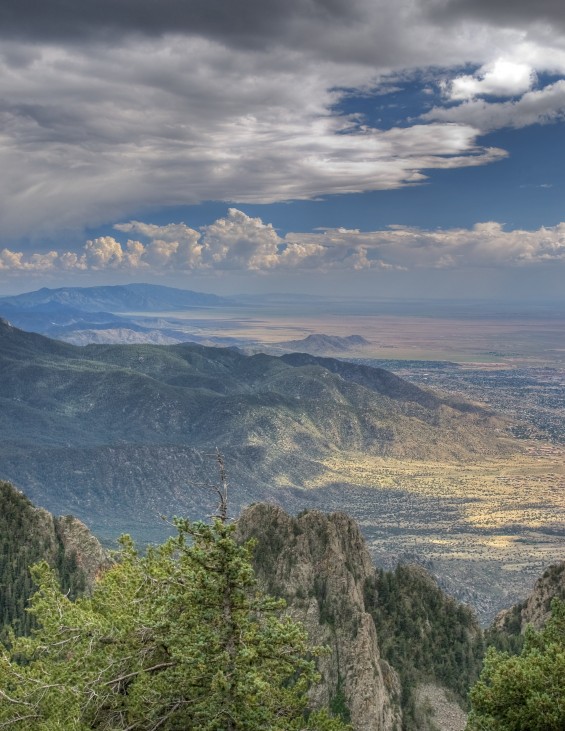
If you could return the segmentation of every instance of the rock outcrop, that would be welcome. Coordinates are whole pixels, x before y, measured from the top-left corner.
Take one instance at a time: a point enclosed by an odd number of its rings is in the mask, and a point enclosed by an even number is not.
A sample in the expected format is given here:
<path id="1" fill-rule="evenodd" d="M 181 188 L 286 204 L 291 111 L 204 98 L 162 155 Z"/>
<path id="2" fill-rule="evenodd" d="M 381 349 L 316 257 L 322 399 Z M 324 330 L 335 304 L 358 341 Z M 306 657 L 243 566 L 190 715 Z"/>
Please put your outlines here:
<path id="1" fill-rule="evenodd" d="M 321 707 L 329 705 L 333 710 L 350 719 L 355 729 L 366 731 L 389 731 L 400 727 L 400 687 L 397 674 L 381 656 L 374 621 L 364 605 L 364 585 L 375 570 L 357 525 L 348 516 L 338 513 L 328 515 L 312 510 L 294 519 L 276 506 L 260 504 L 245 510 L 238 523 L 238 533 L 241 540 L 256 539 L 255 564 L 258 578 L 269 592 L 285 598 L 292 615 L 304 623 L 313 644 L 328 645 L 332 653 L 319 659 L 322 681 L 312 697 L 312 705 Z"/>
<path id="2" fill-rule="evenodd" d="M 499 613 L 495 619 L 494 626 L 495 630 L 512 634 L 523 633 L 528 625 L 532 625 L 536 629 L 541 629 L 551 614 L 551 603 L 554 598 L 565 600 L 565 560 L 549 566 L 537 581 L 532 591 L 525 601 Z"/>
<path id="3" fill-rule="evenodd" d="M 99 572 L 109 564 L 108 554 L 86 525 L 72 515 L 53 518 L 54 526 L 66 554 L 74 556 L 78 567 L 84 574 L 87 588 L 91 588 Z"/>
<path id="4" fill-rule="evenodd" d="M 271 594 L 285 598 L 290 615 L 304 623 L 313 645 L 328 645 L 332 653 L 318 660 L 323 682 L 312 692 L 311 701 L 314 707 L 327 706 L 350 722 L 355 731 L 452 731 L 465 725 L 464 703 L 468 690 L 477 678 L 484 649 L 483 635 L 476 617 L 470 609 L 444 594 L 431 575 L 422 566 L 402 565 L 390 572 L 374 567 L 363 537 L 356 523 L 344 513 L 325 514 L 317 510 L 305 511 L 294 518 L 272 504 L 255 504 L 244 511 L 237 522 L 237 538 L 242 541 L 254 538 L 254 568 L 261 585 Z"/>
<path id="5" fill-rule="evenodd" d="M 29 569 L 30 565 L 45 560 L 57 571 L 63 590 L 73 599 L 91 588 L 97 573 L 108 561 L 108 556 L 98 541 L 83 523 L 71 516 L 60 518 L 54 516 L 46 510 L 34 506 L 25 495 L 6 482 L 0 481 L 0 639 L 4 636 L 9 626 L 18 634 L 27 634 L 33 627 L 33 617 L 26 610 L 30 596 L 34 593 L 35 589 Z"/>

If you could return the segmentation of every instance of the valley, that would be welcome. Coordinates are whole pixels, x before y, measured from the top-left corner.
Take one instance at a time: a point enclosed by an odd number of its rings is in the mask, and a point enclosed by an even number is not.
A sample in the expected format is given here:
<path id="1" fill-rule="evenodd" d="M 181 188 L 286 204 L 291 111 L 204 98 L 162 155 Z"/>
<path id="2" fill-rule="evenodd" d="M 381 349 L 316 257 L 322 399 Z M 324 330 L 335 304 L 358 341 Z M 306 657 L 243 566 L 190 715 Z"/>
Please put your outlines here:
<path id="1" fill-rule="evenodd" d="M 156 310 L 127 312 L 118 302 L 119 322 L 136 323 L 138 340 L 132 345 L 91 345 L 81 348 L 12 332 L 12 355 L 3 347 L 1 476 L 18 484 L 33 500 L 55 512 L 77 514 L 109 545 L 125 530 L 142 542 L 159 542 L 170 528 L 160 517 L 183 513 L 193 518 L 209 515 L 215 498 L 205 486 L 216 480 L 211 455 L 218 446 L 225 454 L 231 482 L 233 515 L 253 501 L 272 501 L 295 513 L 309 507 L 346 512 L 359 521 L 376 564 L 390 568 L 399 560 L 417 561 L 433 572 L 447 591 L 472 605 L 485 623 L 499 610 L 522 598 L 546 565 L 563 558 L 565 527 L 565 363 L 563 313 L 546 305 L 524 313 L 512 306 L 489 309 L 480 303 L 453 303 L 450 308 L 432 303 L 341 300 L 277 296 L 196 302 L 181 310 L 159 309 L 159 301 L 142 292 Z M 143 341 L 149 330 L 179 344 L 158 348 Z M 301 345 L 326 358 L 290 355 L 275 359 L 287 349 L 300 350 Z M 179 339 L 239 347 L 217 350 L 179 343 Z M 90 308 L 114 301 L 105 290 L 103 300 L 90 300 Z M 95 319 L 92 311 L 81 314 L 77 325 Z M 99 312 L 101 338 L 109 319 Z M 382 379 L 380 367 L 401 377 Z"/>
<path id="2" fill-rule="evenodd" d="M 390 569 L 399 560 L 420 562 L 434 574 L 447 591 L 474 606 L 483 622 L 490 621 L 498 610 L 519 600 L 546 566 L 562 556 L 565 534 L 565 450 L 559 447 L 548 449 L 533 444 L 523 453 L 505 459 L 475 461 L 462 464 L 442 462 L 385 459 L 359 455 L 341 455 L 325 463 L 324 487 L 311 481 L 318 507 L 328 510 L 345 510 L 359 522 L 375 562 Z"/>

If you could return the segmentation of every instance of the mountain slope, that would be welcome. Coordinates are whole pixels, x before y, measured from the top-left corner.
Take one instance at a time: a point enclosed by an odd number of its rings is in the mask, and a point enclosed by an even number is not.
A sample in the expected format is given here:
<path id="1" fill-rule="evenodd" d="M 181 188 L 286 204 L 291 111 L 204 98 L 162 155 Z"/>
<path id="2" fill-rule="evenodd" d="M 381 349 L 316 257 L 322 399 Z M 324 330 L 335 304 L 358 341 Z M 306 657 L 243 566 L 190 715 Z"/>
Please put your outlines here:
<path id="1" fill-rule="evenodd" d="M 218 447 L 225 451 L 232 481 L 241 486 L 234 507 L 269 496 L 276 487 L 297 488 L 309 477 L 323 475 L 322 458 L 344 451 L 425 459 L 469 458 L 475 455 L 497 455 L 514 448 L 500 430 L 505 426 L 488 410 L 422 390 L 385 371 L 309 356 L 245 356 L 234 350 L 183 344 L 171 346 L 131 345 L 93 345 L 77 347 L 18 330 L 3 322 L 0 326 L 0 476 L 13 481 L 35 500 L 55 512 L 73 512 L 104 534 L 131 528 L 141 520 L 154 524 L 156 514 L 182 512 L 195 516 L 209 514 L 209 496 L 195 484 L 210 479 L 207 455 Z"/>
<path id="2" fill-rule="evenodd" d="M 325 355 L 329 354 L 342 355 L 360 350 L 370 345 L 370 342 L 360 335 L 339 336 L 317 333 L 309 335 L 303 339 L 295 340 L 282 341 L 271 344 L 269 352 L 293 352 L 308 353 L 314 355 Z"/>
<path id="3" fill-rule="evenodd" d="M 532 591 L 524 601 L 507 610 L 500 612 L 495 619 L 494 626 L 495 630 L 510 635 L 523 634 L 527 626 L 531 625 L 537 630 L 541 629 L 551 615 L 551 604 L 554 598 L 565 602 L 565 561 L 561 561 L 548 567 L 537 581 Z"/>

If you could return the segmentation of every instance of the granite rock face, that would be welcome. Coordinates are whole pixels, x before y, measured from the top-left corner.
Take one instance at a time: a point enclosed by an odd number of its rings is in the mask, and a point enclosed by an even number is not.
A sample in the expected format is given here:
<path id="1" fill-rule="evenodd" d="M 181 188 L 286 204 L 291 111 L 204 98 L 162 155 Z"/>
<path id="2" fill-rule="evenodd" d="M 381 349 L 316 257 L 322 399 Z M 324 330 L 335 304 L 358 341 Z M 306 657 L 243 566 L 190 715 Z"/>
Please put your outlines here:
<path id="1" fill-rule="evenodd" d="M 532 591 L 525 601 L 499 613 L 495 619 L 494 626 L 496 630 L 514 634 L 519 632 L 523 633 L 529 624 L 538 630 L 542 628 L 551 614 L 551 603 L 554 598 L 565 600 L 565 560 L 552 565 L 546 569 L 544 573 L 537 581 Z"/>
<path id="2" fill-rule="evenodd" d="M 401 715 L 399 703 L 400 686 L 397 674 L 381 656 L 374 622 L 364 604 L 364 587 L 366 580 L 374 574 L 374 569 L 363 538 L 356 524 L 348 516 L 338 513 L 327 515 L 317 511 L 310 511 L 293 518 L 276 506 L 259 504 L 246 509 L 238 521 L 238 536 L 240 540 L 255 539 L 255 566 L 258 578 L 269 592 L 285 598 L 291 615 L 304 623 L 313 644 L 327 645 L 332 652 L 318 661 L 323 680 L 311 695 L 312 705 L 316 707 L 328 706 L 350 716 L 353 727 L 359 731 L 391 731 L 400 727 Z"/>
<path id="3" fill-rule="evenodd" d="M 77 566 L 84 574 L 87 588 L 92 588 L 97 576 L 102 570 L 110 565 L 108 554 L 97 539 L 84 523 L 73 516 L 62 516 L 53 519 L 60 540 L 64 550 L 67 554 L 75 556 Z"/>

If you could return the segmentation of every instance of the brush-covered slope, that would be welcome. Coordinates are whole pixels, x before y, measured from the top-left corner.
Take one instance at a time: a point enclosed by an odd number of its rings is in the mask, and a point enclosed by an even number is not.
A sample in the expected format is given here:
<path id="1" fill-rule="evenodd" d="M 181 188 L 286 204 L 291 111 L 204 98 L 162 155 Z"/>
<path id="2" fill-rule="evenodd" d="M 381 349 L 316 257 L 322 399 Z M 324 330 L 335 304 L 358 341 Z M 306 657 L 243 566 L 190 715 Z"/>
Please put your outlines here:
<path id="1" fill-rule="evenodd" d="M 17 633 L 28 633 L 33 623 L 33 617 L 24 610 L 34 589 L 29 569 L 31 565 L 44 559 L 57 569 L 63 590 L 73 598 L 91 585 L 97 572 L 107 559 L 105 553 L 97 540 L 81 522 L 71 516 L 55 517 L 43 509 L 37 508 L 21 493 L 8 483 L 0 482 L 0 638 L 4 637 L 8 627 L 12 627 Z"/>
<path id="2" fill-rule="evenodd" d="M 278 358 L 262 354 L 246 356 L 235 350 L 184 344 L 169 346 L 131 345 L 95 345 L 77 347 L 15 329 L 5 322 L 0 324 L 0 477 L 12 480 L 35 500 L 55 512 L 71 512 L 86 520 L 99 532 L 129 529 L 142 518 L 154 524 L 156 513 L 209 514 L 207 491 L 194 485 L 205 481 L 213 464 L 207 456 L 218 447 L 225 452 L 232 482 L 242 486 L 234 500 L 240 505 L 269 495 L 276 487 L 300 487 L 307 478 L 324 476 L 320 460 L 339 451 L 423 459 L 469 458 L 478 455 L 495 455 L 513 448 L 502 432 L 504 424 L 483 408 L 425 391 L 383 370 L 304 355 L 291 355 Z"/>

